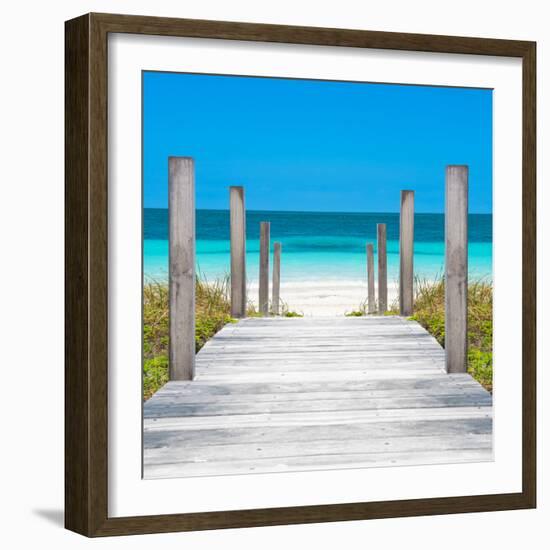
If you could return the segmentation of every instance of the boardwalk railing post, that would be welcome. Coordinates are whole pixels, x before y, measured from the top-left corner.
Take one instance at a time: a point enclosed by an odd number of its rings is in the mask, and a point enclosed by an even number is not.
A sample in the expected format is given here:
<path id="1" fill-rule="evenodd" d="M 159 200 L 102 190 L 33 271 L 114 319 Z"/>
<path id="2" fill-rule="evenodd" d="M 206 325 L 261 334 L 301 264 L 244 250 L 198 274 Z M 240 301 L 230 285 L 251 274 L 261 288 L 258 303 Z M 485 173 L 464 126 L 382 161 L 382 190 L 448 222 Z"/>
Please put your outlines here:
<path id="1" fill-rule="evenodd" d="M 230 240 L 231 272 L 231 316 L 238 318 L 246 316 L 246 306 L 247 302 L 246 293 L 246 215 L 244 199 L 244 188 L 240 186 L 230 186 Z"/>
<path id="2" fill-rule="evenodd" d="M 273 269 L 272 292 L 272 307 L 274 315 L 279 315 L 280 311 L 280 275 L 281 253 L 281 242 L 274 242 L 273 261 Z"/>
<path id="3" fill-rule="evenodd" d="M 468 291 L 468 166 L 447 166 L 446 173 L 445 245 L 445 341 L 446 369 L 448 373 L 463 373 L 467 371 L 467 313 Z"/>
<path id="4" fill-rule="evenodd" d="M 377 224 L 377 237 L 378 259 L 378 299 L 379 313 L 384 314 L 387 309 L 387 259 L 386 236 L 386 224 Z"/>
<path id="5" fill-rule="evenodd" d="M 400 308 L 400 315 L 405 316 L 410 316 L 413 312 L 413 306 L 414 292 L 413 287 L 414 283 L 413 260 L 414 256 L 413 252 L 414 242 L 414 191 L 406 190 L 401 190 L 401 196 L 400 219 L 400 244 L 399 248 L 400 254 L 399 298 Z"/>
<path id="6" fill-rule="evenodd" d="M 367 259 L 367 274 L 368 296 L 368 308 L 367 310 L 369 314 L 375 313 L 375 292 L 374 269 L 374 257 L 373 244 L 370 243 L 366 245 Z"/>
<path id="7" fill-rule="evenodd" d="M 169 157 L 169 376 L 171 380 L 192 380 L 194 375 L 195 361 L 195 193 L 194 162 L 192 158 L 184 157 Z"/>
<path id="8" fill-rule="evenodd" d="M 260 253 L 259 276 L 259 311 L 261 315 L 268 315 L 269 311 L 269 261 L 270 239 L 270 222 L 260 222 Z"/>

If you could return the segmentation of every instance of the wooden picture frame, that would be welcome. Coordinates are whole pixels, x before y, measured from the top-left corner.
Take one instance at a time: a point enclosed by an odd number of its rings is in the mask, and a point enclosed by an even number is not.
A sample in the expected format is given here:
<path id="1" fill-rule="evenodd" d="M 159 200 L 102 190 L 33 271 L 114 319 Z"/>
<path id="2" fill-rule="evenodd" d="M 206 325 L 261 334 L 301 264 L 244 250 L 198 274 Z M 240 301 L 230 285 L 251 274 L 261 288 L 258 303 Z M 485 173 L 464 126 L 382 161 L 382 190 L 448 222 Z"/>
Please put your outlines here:
<path id="1" fill-rule="evenodd" d="M 65 528 L 88 536 L 102 536 L 383 518 L 533 508 L 536 504 L 536 43 L 522 41 L 319 28 L 104 14 L 88 14 L 66 22 L 65 97 L 66 133 L 65 190 L 66 279 L 65 432 Z M 289 507 L 131 517 L 108 517 L 108 418 L 107 395 L 108 364 L 107 341 L 108 306 L 107 121 L 107 38 L 109 33 L 121 33 L 299 44 L 512 57 L 521 58 L 523 75 L 522 197 L 523 250 L 522 389 L 523 424 L 522 459 L 522 491 L 517 493 Z"/>

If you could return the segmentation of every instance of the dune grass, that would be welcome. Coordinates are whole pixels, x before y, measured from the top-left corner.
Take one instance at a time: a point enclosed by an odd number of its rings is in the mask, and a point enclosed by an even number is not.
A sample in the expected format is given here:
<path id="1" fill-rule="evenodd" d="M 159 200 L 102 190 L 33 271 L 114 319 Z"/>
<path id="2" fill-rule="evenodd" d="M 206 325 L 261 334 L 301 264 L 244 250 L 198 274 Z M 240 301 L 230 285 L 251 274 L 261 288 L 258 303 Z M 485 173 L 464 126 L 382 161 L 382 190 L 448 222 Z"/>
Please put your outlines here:
<path id="1" fill-rule="evenodd" d="M 303 312 L 299 312 L 291 309 L 290 308 L 287 303 L 282 300 L 280 300 L 278 317 L 283 317 L 291 318 L 298 317 L 304 317 Z M 248 302 L 247 309 L 247 317 L 262 317 L 264 314 L 260 313 L 253 302 Z M 274 316 L 273 304 L 270 303 L 269 308 L 269 315 Z"/>
<path id="2" fill-rule="evenodd" d="M 166 283 L 152 281 L 144 285 L 143 294 L 143 398 L 148 399 L 163 385 L 168 381 L 168 287 Z M 195 347 L 197 351 L 217 332 L 226 324 L 233 321 L 230 314 L 230 305 L 227 289 L 228 279 L 208 283 L 205 279 L 197 278 L 196 285 L 196 312 Z"/>
<path id="3" fill-rule="evenodd" d="M 368 299 L 364 299 L 355 310 L 347 311 L 343 314 L 347 317 L 359 317 L 363 316 L 368 315 Z M 377 306 L 376 305 L 375 310 L 377 310 Z"/>
<path id="4" fill-rule="evenodd" d="M 468 286 L 468 372 L 488 390 L 492 391 L 493 370 L 492 359 L 493 324 L 493 291 L 492 284 L 483 280 L 471 281 Z M 433 335 L 441 345 L 445 346 L 445 289 L 444 280 L 441 278 L 434 282 L 416 280 L 416 286 L 413 319 L 417 321 Z"/>

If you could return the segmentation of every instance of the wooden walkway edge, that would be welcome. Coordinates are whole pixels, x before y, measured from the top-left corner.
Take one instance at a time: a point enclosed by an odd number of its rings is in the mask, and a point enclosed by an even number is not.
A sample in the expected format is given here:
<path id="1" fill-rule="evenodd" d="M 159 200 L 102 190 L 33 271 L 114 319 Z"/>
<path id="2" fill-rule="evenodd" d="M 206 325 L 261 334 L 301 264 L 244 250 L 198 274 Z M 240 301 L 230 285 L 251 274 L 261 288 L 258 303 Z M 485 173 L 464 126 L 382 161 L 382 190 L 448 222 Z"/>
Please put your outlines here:
<path id="1" fill-rule="evenodd" d="M 194 381 L 170 381 L 144 404 L 144 478 L 155 478 L 217 475 L 487 461 L 492 460 L 492 396 L 467 374 L 446 374 L 445 353 L 433 337 L 415 322 L 396 316 L 368 316 L 353 318 L 247 318 L 225 326 L 196 356 Z"/>

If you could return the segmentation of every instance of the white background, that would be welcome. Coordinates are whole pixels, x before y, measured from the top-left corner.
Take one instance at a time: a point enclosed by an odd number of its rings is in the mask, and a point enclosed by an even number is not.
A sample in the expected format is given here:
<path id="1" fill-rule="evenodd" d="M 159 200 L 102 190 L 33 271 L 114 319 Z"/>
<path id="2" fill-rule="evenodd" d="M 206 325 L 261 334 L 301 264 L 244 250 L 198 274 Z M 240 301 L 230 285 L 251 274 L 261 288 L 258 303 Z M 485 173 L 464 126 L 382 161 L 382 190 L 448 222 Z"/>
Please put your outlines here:
<path id="1" fill-rule="evenodd" d="M 542 370 L 547 353 L 544 336 L 549 297 L 542 287 L 543 243 L 550 238 L 544 216 L 550 211 L 549 196 L 541 185 L 545 180 L 542 152 L 548 149 L 550 91 L 547 86 L 550 68 L 544 54 L 550 42 L 544 3 L 526 0 L 520 3 L 465 1 L 453 5 L 438 1 L 353 2 L 344 0 L 327 3 L 308 1 L 248 2 L 243 0 L 188 2 L 105 1 L 42 3 L 23 1 L 2 7 L 2 79 L 0 89 L 0 130 L 2 138 L 2 198 L 0 202 L 2 257 L 1 281 L 2 391 L 0 402 L 2 408 L 1 497 L 3 528 L 0 537 L 11 549 L 37 545 L 69 549 L 95 545 L 104 548 L 146 548 L 153 544 L 161 548 L 210 548 L 216 545 L 244 548 L 354 547 L 475 549 L 487 546 L 494 548 L 547 547 L 550 504 L 547 497 L 550 488 L 543 467 L 539 473 L 539 510 L 265 528 L 200 533 L 157 535 L 90 541 L 62 530 L 63 484 L 63 20 L 88 11 L 96 11 L 293 24 L 538 40 L 539 68 L 538 134 L 539 166 L 539 427 L 547 425 L 548 411 L 540 395 L 549 393 L 548 378 Z M 539 464 L 547 460 L 548 434 L 539 429 Z"/>

